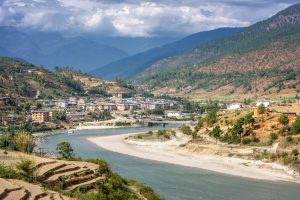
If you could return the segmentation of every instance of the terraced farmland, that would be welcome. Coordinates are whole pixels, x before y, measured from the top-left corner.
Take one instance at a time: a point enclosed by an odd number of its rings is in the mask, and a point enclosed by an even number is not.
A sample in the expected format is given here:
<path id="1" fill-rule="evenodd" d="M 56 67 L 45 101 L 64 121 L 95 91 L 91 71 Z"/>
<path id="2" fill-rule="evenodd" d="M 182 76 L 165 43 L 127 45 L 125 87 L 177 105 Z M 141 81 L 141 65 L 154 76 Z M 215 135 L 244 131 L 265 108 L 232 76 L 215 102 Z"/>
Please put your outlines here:
<path id="1" fill-rule="evenodd" d="M 34 156 L 34 157 L 24 154 L 13 152 L 9 152 L 8 156 L 2 151 L 0 151 L 0 160 L 8 166 L 14 167 L 20 158 L 31 159 L 35 164 L 33 171 L 33 182 L 40 185 L 31 184 L 20 180 L 12 179 L 0 179 L 0 199 L 12 199 L 14 200 L 19 199 L 23 200 L 48 199 L 70 199 L 67 197 L 62 197 L 59 193 L 51 191 L 50 190 L 58 189 L 70 192 L 74 191 L 80 188 L 84 188 L 86 190 L 94 189 L 98 182 L 102 183 L 107 180 L 106 174 L 99 174 L 99 165 L 93 163 L 74 161 L 55 160 Z M 44 188 L 50 189 L 49 191 Z"/>

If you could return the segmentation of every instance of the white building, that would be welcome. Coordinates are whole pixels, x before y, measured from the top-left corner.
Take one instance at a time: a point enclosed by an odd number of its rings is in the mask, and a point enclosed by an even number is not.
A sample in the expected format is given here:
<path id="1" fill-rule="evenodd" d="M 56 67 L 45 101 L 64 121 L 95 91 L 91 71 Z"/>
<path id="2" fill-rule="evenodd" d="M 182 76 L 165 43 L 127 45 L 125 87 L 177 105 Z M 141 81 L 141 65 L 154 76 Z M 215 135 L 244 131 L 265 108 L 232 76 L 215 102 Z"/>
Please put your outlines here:
<path id="1" fill-rule="evenodd" d="M 182 113 L 181 111 L 165 111 L 165 115 L 168 117 L 180 117 Z"/>
<path id="2" fill-rule="evenodd" d="M 258 107 L 262 105 L 265 107 L 269 107 L 271 104 L 271 102 L 269 101 L 265 101 L 261 102 L 256 102 L 256 107 Z"/>
<path id="3" fill-rule="evenodd" d="M 58 100 L 60 101 L 57 101 L 56 105 L 61 108 L 66 109 L 68 106 L 68 102 L 63 100 Z"/>
<path id="4" fill-rule="evenodd" d="M 228 110 L 236 110 L 242 108 L 242 104 L 240 103 L 233 103 L 228 106 L 227 107 Z"/>

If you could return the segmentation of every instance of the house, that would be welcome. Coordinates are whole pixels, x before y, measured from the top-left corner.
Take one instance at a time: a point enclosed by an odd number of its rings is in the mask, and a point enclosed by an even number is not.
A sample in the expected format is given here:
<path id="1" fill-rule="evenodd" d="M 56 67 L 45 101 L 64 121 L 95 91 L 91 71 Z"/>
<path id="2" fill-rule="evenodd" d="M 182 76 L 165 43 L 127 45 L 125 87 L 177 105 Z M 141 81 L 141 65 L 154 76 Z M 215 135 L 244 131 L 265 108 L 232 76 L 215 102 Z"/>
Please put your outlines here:
<path id="1" fill-rule="evenodd" d="M 128 91 L 121 91 L 114 93 L 113 92 L 113 97 L 117 98 L 121 98 L 120 99 L 126 96 L 127 95 L 129 95 L 131 93 L 129 89 Z"/>
<path id="2" fill-rule="evenodd" d="M 56 105 L 61 108 L 66 109 L 68 106 L 68 102 L 67 102 L 63 100 L 60 100 L 56 102 Z"/>
<path id="3" fill-rule="evenodd" d="M 98 105 L 97 105 L 93 103 L 87 103 L 85 107 L 85 110 L 88 111 L 94 112 L 95 111 L 98 109 Z"/>
<path id="4" fill-rule="evenodd" d="M 69 97 L 69 103 L 76 104 L 77 104 L 78 98 L 79 97 Z"/>
<path id="5" fill-rule="evenodd" d="M 165 111 L 166 118 L 167 117 L 171 117 L 169 118 L 175 117 L 179 117 L 183 114 L 182 113 L 181 111 Z"/>
<path id="6" fill-rule="evenodd" d="M 230 104 L 227 108 L 229 110 L 236 110 L 242 108 L 242 104 L 240 103 L 234 103 Z"/>
<path id="7" fill-rule="evenodd" d="M 86 104 L 86 103 L 84 99 L 80 99 L 77 101 L 77 105 L 80 110 L 85 110 Z"/>
<path id="8" fill-rule="evenodd" d="M 0 105 L 7 105 L 7 104 L 10 99 L 9 97 L 0 97 Z"/>
<path id="9" fill-rule="evenodd" d="M 40 110 L 36 110 L 31 112 L 32 120 L 33 121 L 38 123 L 42 123 L 47 121 L 49 119 L 49 115 L 50 115 L 49 111 Z"/>
<path id="10" fill-rule="evenodd" d="M 119 111 L 123 111 L 128 110 L 128 106 L 124 103 L 117 103 L 116 106 L 117 106 L 117 110 Z"/>
<path id="11" fill-rule="evenodd" d="M 272 104 L 271 103 L 270 101 L 265 101 L 261 102 L 256 102 L 256 107 L 262 106 L 263 104 L 264 107 L 268 107 Z"/>
<path id="12" fill-rule="evenodd" d="M 117 110 L 117 105 L 114 103 L 105 103 L 101 105 L 102 109 L 103 110 L 107 110 L 112 111 Z"/>
<path id="13" fill-rule="evenodd" d="M 283 115 L 290 116 L 297 116 L 297 113 L 295 112 L 291 112 L 287 111 L 289 112 L 282 112 Z"/>

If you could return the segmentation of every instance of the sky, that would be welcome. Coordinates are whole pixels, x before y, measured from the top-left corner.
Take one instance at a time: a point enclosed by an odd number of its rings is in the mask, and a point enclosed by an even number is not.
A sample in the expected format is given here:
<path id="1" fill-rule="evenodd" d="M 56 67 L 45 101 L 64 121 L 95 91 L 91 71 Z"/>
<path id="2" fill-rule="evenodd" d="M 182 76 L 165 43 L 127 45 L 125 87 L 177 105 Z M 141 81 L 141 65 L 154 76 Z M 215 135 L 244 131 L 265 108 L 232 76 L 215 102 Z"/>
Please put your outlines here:
<path id="1" fill-rule="evenodd" d="M 106 36 L 149 37 L 175 35 L 186 35 L 202 31 L 210 30 L 222 27 L 240 27 L 247 26 L 271 16 L 293 4 L 300 2 L 295 0 L 151 0 L 147 1 L 127 0 L 0 0 L 0 25 L 5 26 L 12 26 L 22 28 L 28 28 L 33 30 L 52 31 L 57 31 L 63 33 L 76 33 L 80 34 L 93 33 Z"/>

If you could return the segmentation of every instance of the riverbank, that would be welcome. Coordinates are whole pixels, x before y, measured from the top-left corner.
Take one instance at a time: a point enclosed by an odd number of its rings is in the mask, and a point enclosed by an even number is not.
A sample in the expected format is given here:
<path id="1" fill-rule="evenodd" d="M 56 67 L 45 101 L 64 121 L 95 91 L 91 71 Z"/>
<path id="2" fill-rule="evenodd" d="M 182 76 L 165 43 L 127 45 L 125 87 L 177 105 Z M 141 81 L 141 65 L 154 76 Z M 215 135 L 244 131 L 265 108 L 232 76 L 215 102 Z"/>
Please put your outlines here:
<path id="1" fill-rule="evenodd" d="M 236 176 L 255 179 L 275 181 L 279 181 L 300 182 L 298 178 L 293 175 L 293 171 L 287 167 L 274 163 L 265 163 L 261 161 L 241 159 L 240 158 L 226 157 L 201 153 L 193 153 L 183 149 L 179 149 L 178 146 L 186 142 L 186 140 L 173 140 L 166 142 L 144 142 L 129 140 L 125 141 L 126 138 L 133 134 L 124 134 L 126 135 L 121 135 L 98 137 L 91 137 L 86 139 L 105 149 L 115 152 L 141 158 L 169 163 L 183 166 L 199 168 Z"/>

